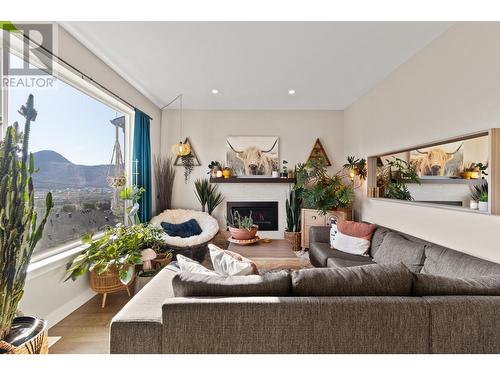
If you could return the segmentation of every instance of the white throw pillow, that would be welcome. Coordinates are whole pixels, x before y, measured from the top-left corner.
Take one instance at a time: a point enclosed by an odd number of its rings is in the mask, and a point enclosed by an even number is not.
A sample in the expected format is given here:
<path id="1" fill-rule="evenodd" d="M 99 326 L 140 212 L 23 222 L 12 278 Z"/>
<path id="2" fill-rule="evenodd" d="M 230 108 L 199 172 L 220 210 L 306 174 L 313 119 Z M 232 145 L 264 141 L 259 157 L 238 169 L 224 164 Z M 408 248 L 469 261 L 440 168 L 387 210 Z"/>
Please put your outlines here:
<path id="1" fill-rule="evenodd" d="M 336 236 L 338 232 L 337 223 L 337 219 L 333 217 L 330 220 L 331 224 L 330 235 L 330 247 L 333 248 L 334 246 L 334 241 Z"/>
<path id="2" fill-rule="evenodd" d="M 222 276 L 242 276 L 254 274 L 254 269 L 251 262 L 247 261 L 243 261 L 239 260 L 223 251 L 223 250 L 212 244 L 208 245 L 213 266 L 214 270 L 218 274 Z"/>
<path id="3" fill-rule="evenodd" d="M 195 261 L 189 258 L 179 254 L 177 256 L 177 260 L 180 270 L 180 271 L 184 272 L 197 273 L 213 275 L 218 275 L 217 273 L 205 267 L 198 262 Z"/>
<path id="4" fill-rule="evenodd" d="M 338 231 L 334 239 L 332 248 L 333 247 L 337 250 L 352 254 L 359 255 L 367 255 L 367 253 L 371 243 L 370 241 L 362 238 L 350 236 L 342 233 L 343 232 Z"/>

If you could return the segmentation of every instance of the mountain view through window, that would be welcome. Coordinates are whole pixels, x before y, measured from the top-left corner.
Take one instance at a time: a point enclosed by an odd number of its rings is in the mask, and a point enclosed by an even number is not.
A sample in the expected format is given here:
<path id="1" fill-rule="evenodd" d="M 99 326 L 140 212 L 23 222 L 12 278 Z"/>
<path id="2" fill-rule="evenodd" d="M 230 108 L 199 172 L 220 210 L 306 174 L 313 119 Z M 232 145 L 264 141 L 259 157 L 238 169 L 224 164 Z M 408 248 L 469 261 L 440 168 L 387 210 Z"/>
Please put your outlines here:
<path id="1" fill-rule="evenodd" d="M 118 189 L 112 187 L 113 177 L 123 176 L 125 120 L 124 114 L 117 111 L 60 80 L 56 80 L 52 88 L 10 88 L 8 95 L 8 120 L 10 124 L 17 120 L 23 130 L 24 120 L 17 112 L 21 105 L 25 104 L 29 94 L 33 94 L 35 107 L 38 113 L 36 121 L 32 123 L 30 138 L 30 151 L 34 154 L 35 164 L 38 172 L 34 174 L 35 205 L 40 218 L 45 208 L 45 196 L 49 190 L 53 193 L 54 205 L 45 228 L 43 239 L 39 242 L 35 251 L 38 252 L 78 240 L 86 233 L 96 233 L 108 225 L 113 225 L 123 220 L 123 205 L 118 196 Z"/>

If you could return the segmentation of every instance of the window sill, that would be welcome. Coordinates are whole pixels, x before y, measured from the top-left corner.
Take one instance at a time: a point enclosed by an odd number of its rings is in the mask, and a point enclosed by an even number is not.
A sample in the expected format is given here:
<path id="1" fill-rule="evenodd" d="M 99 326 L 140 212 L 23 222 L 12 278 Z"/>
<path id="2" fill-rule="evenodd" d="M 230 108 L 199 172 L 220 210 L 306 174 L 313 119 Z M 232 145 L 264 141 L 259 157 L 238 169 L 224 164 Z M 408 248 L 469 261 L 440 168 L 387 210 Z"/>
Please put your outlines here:
<path id="1" fill-rule="evenodd" d="M 40 276 L 44 274 L 66 265 L 71 260 L 69 259 L 85 250 L 90 245 L 77 242 L 72 243 L 58 249 L 50 250 L 38 256 L 33 257 L 28 267 L 27 274 L 27 280 L 29 280 Z M 92 238 L 97 239 L 103 236 L 103 233 L 99 233 Z"/>

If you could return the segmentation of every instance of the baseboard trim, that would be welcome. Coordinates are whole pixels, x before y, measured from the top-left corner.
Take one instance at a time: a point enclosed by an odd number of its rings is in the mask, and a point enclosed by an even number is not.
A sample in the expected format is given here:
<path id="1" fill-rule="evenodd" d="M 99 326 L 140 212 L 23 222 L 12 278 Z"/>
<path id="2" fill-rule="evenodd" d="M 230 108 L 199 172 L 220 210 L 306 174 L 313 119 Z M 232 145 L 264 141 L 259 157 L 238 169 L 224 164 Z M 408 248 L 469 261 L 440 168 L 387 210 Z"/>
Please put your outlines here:
<path id="1" fill-rule="evenodd" d="M 93 290 L 89 288 L 61 306 L 56 309 L 43 318 L 47 320 L 49 329 L 69 315 L 97 294 Z"/>

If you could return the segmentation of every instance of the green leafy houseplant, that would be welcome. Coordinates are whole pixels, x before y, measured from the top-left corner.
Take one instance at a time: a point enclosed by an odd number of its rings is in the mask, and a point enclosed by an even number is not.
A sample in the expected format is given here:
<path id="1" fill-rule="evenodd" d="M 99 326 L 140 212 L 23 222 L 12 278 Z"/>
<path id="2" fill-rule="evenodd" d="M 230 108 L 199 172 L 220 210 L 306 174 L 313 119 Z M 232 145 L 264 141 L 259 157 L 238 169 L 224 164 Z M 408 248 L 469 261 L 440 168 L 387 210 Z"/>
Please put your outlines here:
<path id="1" fill-rule="evenodd" d="M 202 207 L 202 212 L 205 212 L 205 207 L 211 216 L 215 209 L 223 200 L 222 194 L 218 191 L 217 186 L 212 184 L 206 179 L 199 179 L 195 181 L 195 192 L 196 196 Z"/>
<path id="2" fill-rule="evenodd" d="M 37 113 L 34 107 L 34 95 L 29 95 L 27 102 L 18 112 L 25 118 L 24 134 L 19 133 L 19 125 L 15 123 L 7 129 L 4 141 L 0 143 L 0 340 L 2 340 L 9 331 L 23 293 L 29 263 L 35 247 L 41 237 L 49 214 L 53 206 L 51 193 L 47 194 L 45 201 L 45 214 L 38 220 L 35 208 L 35 200 L 32 176 L 35 172 L 35 165 L 33 155 L 28 153 L 31 122 L 36 120 Z"/>
<path id="3" fill-rule="evenodd" d="M 325 160 L 321 159 L 312 159 L 302 164 L 298 164 L 296 172 L 296 185 L 303 190 L 302 195 L 302 199 L 304 207 L 317 209 L 321 214 L 325 214 L 328 210 L 347 207 L 351 204 L 354 197 L 354 193 L 352 188 L 344 183 L 345 172 L 341 171 L 332 176 L 328 175 Z"/>
<path id="4" fill-rule="evenodd" d="M 235 211 L 233 215 L 231 215 L 228 221 L 228 225 L 233 228 L 251 230 L 254 225 L 254 223 L 252 217 L 252 212 L 250 212 L 249 216 L 241 216 L 239 212 Z"/>
<path id="5" fill-rule="evenodd" d="M 471 195 L 471 199 L 474 201 L 479 202 L 487 202 L 488 200 L 488 183 L 487 182 L 477 185 L 473 185 L 469 187 Z"/>
<path id="6" fill-rule="evenodd" d="M 420 180 L 413 166 L 408 162 L 396 157 L 392 157 L 392 159 L 387 159 L 385 165 L 379 165 L 379 172 L 377 176 L 377 186 L 383 188 L 385 198 L 412 201 L 414 200 L 407 186 L 408 183 L 415 183 L 420 184 Z"/>
<path id="7" fill-rule="evenodd" d="M 74 280 L 78 277 L 83 275 L 88 271 L 94 271 L 101 274 L 113 268 L 118 269 L 120 281 L 125 285 L 133 278 L 134 266 L 142 264 L 141 251 L 147 248 L 159 249 L 162 243 L 162 238 L 163 231 L 156 226 L 141 224 L 126 226 L 122 224 L 117 224 L 116 226 L 107 228 L 103 236 L 97 239 L 93 239 L 93 234 L 86 234 L 81 240 L 89 246 L 68 265 L 68 276 L 66 280 L 70 279 Z"/>
<path id="8" fill-rule="evenodd" d="M 301 232 L 301 216 L 302 194 L 302 189 L 295 187 L 289 191 L 289 196 L 286 200 L 286 208 L 287 228 L 287 232 Z"/>

